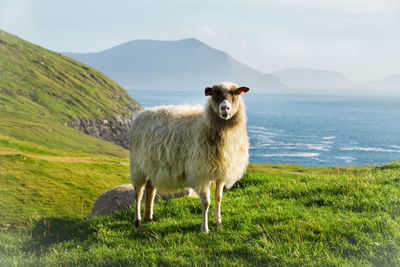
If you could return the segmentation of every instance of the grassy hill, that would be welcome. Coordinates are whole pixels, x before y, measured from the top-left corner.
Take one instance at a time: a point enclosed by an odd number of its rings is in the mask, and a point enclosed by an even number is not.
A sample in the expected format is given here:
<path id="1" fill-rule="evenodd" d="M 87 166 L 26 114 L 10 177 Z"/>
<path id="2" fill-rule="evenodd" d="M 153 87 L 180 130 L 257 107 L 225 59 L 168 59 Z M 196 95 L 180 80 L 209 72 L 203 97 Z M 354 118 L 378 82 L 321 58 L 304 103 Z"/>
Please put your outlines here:
<path id="1" fill-rule="evenodd" d="M 117 114 L 126 115 L 128 107 L 138 105 L 129 96 L 125 90 L 106 76 L 92 68 L 72 59 L 32 44 L 6 32 L 0 30 L 0 69 L 1 111 L 17 112 L 26 119 L 28 114 L 33 118 L 41 118 L 53 115 L 62 124 L 76 118 L 99 118 L 112 117 Z"/>
<path id="2" fill-rule="evenodd" d="M 0 229 L 12 229 L 26 227 L 36 216 L 81 216 L 87 212 L 96 197 L 107 189 L 119 184 L 128 182 L 127 158 L 128 152 L 121 147 L 87 135 L 68 126 L 75 127 L 74 122 L 88 121 L 93 125 L 85 130 L 96 129 L 95 122 L 129 121 L 138 105 L 119 85 L 99 72 L 74 60 L 32 44 L 0 30 Z M 115 131 L 108 125 L 102 125 L 98 132 Z"/>
<path id="3" fill-rule="evenodd" d="M 0 125 L 2 132 L 7 130 L 6 134 L 18 135 L 19 129 L 15 129 L 14 122 L 17 119 L 33 122 L 55 123 L 62 126 L 67 125 L 83 131 L 96 137 L 102 138 L 127 147 L 127 140 L 126 133 L 134 112 L 139 109 L 139 105 L 131 98 L 125 90 L 109 78 L 92 68 L 72 59 L 32 44 L 6 32 L 0 30 L 0 117 L 3 118 Z"/>

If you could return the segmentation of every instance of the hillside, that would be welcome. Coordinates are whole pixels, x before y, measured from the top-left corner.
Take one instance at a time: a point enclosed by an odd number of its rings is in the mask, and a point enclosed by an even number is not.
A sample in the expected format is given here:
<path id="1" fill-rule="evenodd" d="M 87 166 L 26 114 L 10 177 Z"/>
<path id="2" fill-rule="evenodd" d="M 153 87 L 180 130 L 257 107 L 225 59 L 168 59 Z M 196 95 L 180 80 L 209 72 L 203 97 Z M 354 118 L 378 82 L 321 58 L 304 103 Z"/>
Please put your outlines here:
<path id="1" fill-rule="evenodd" d="M 114 186 L 128 182 L 127 151 L 119 146 L 88 135 L 84 132 L 127 147 L 127 130 L 134 112 L 139 109 L 138 104 L 128 96 L 127 92 L 113 81 L 94 69 L 74 60 L 32 44 L 0 30 L 0 229 L 13 229 L 28 225 L 34 217 L 48 215 L 67 216 L 80 216 L 85 213 L 99 194 Z"/>
<path id="2" fill-rule="evenodd" d="M 318 70 L 303 68 L 291 68 L 273 72 L 272 74 L 277 76 L 288 88 L 311 89 L 340 89 L 352 87 L 353 83 L 343 74 L 338 72 L 332 71 L 322 70 Z"/>
<path id="3" fill-rule="evenodd" d="M 1 118 L 18 118 L 33 121 L 52 121 L 78 129 L 96 137 L 111 141 L 124 147 L 128 147 L 127 132 L 134 112 L 138 110 L 139 106 L 122 87 L 101 73 L 81 63 L 57 53 L 45 49 L 25 41 L 4 31 L 0 31 L 0 106 Z"/>
<path id="4" fill-rule="evenodd" d="M 201 88 L 219 81 L 229 80 L 241 84 L 262 89 L 271 88 L 278 88 L 282 86 L 279 80 L 276 76 L 262 73 L 251 68 L 239 62 L 226 53 L 212 48 L 201 42 L 195 39 L 183 39 L 185 40 L 173 41 L 135 40 L 100 52 L 94 53 L 79 54 L 75 53 L 64 53 L 64 54 L 87 64 L 101 71 L 115 80 L 127 88 L 150 88 L 188 90 Z"/>

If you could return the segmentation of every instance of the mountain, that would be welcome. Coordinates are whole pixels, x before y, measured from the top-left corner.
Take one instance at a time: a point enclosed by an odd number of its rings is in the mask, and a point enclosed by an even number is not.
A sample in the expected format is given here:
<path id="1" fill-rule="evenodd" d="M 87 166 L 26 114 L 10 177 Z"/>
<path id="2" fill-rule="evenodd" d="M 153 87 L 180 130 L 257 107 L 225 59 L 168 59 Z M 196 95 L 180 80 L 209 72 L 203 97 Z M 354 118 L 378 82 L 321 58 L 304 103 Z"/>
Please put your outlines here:
<path id="1" fill-rule="evenodd" d="M 39 216 L 83 216 L 89 213 L 91 205 L 98 195 L 115 186 L 129 182 L 127 151 L 120 146 L 128 146 L 128 128 L 134 114 L 140 107 L 128 94 L 124 89 L 112 80 L 96 70 L 75 60 L 45 49 L 0 30 L 0 231 L 16 228 L 30 223 Z M 94 137 L 99 137 L 112 142 L 105 141 Z"/>
<path id="2" fill-rule="evenodd" d="M 313 89 L 339 89 L 352 87 L 353 83 L 343 74 L 338 72 L 325 70 L 317 70 L 305 68 L 291 68 L 273 72 L 272 74 L 277 76 L 288 88 Z"/>
<path id="3" fill-rule="evenodd" d="M 366 87 L 374 89 L 387 90 L 395 90 L 398 92 L 400 92 L 400 74 L 395 74 L 384 78 L 384 79 L 379 80 L 371 82 L 367 84 L 366 83 Z"/>
<path id="4" fill-rule="evenodd" d="M 281 87 L 282 85 L 278 78 L 272 75 L 262 73 L 247 66 L 239 62 L 226 53 L 212 48 L 201 42 L 192 38 L 176 41 L 135 40 L 100 52 L 80 54 L 74 53 L 62 53 L 65 55 L 71 57 L 91 66 L 101 71 L 115 80 L 127 88 L 157 88 L 187 90 L 202 88 L 220 81 L 230 80 L 239 84 L 259 88 L 272 88 Z"/>

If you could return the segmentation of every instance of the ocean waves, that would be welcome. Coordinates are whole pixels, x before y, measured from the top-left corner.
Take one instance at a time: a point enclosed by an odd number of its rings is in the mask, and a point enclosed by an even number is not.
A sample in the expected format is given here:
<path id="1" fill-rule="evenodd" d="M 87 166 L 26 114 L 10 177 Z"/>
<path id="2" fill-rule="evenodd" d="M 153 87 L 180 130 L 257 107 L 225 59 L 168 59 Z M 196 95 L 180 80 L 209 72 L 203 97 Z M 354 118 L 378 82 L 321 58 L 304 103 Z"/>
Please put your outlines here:
<path id="1" fill-rule="evenodd" d="M 373 152 L 377 152 L 396 153 L 400 153 L 400 147 L 396 145 L 392 145 L 387 148 L 377 147 L 365 147 L 355 146 L 345 147 L 341 147 L 340 150 L 345 151 L 356 151 Z"/>
<path id="2" fill-rule="evenodd" d="M 295 135 L 289 134 L 283 130 L 269 129 L 265 128 L 265 127 L 249 125 L 248 130 L 250 138 L 250 154 L 255 157 L 262 158 L 280 157 L 291 158 L 313 158 L 320 161 L 319 158 L 322 152 L 329 152 L 333 143 L 334 143 L 335 136 L 331 136 L 319 138 L 318 136 Z M 312 139 L 312 143 L 304 142 Z"/>
<path id="3" fill-rule="evenodd" d="M 326 135 L 315 133 L 308 135 L 295 133 L 280 129 L 270 129 L 260 126 L 249 125 L 248 130 L 250 141 L 250 156 L 252 162 L 290 163 L 295 163 L 307 165 L 328 165 L 332 166 L 345 165 L 363 165 L 359 162 L 375 164 L 377 158 L 384 158 L 388 154 L 400 153 L 400 145 L 373 146 L 363 145 L 354 140 L 350 140 L 331 135 Z"/>

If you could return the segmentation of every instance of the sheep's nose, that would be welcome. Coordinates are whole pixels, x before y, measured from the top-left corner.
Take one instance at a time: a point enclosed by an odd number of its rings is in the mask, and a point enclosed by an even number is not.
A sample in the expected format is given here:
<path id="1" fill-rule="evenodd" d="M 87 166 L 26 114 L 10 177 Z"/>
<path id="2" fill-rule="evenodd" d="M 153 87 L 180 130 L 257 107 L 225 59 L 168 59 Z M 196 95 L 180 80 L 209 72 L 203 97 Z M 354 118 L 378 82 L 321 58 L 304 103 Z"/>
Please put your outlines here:
<path id="1" fill-rule="evenodd" d="M 225 100 L 221 102 L 219 106 L 219 111 L 221 115 L 226 115 L 230 113 L 232 108 L 232 106 L 230 102 L 226 100 Z"/>
<path id="2" fill-rule="evenodd" d="M 229 106 L 225 106 L 225 105 L 221 107 L 222 111 L 229 111 L 230 109 L 230 107 Z"/>

